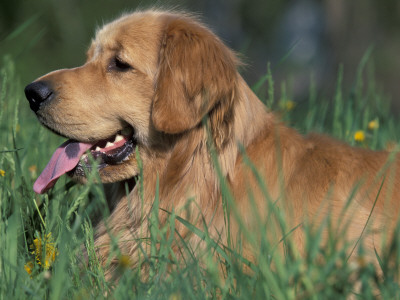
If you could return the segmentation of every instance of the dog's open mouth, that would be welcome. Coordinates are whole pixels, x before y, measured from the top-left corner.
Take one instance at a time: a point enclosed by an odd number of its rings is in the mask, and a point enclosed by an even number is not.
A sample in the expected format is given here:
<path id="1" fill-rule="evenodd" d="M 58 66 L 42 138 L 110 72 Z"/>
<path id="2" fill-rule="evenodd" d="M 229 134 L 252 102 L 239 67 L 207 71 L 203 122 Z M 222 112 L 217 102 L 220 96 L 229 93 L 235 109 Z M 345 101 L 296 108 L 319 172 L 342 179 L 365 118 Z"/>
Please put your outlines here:
<path id="1" fill-rule="evenodd" d="M 126 128 L 110 138 L 92 143 L 85 143 L 74 140 L 69 140 L 62 144 L 55 152 L 47 165 L 34 184 L 33 188 L 35 192 L 40 194 L 45 192 L 54 186 L 59 177 L 66 173 L 73 173 L 74 175 L 85 176 L 85 169 L 89 170 L 92 168 L 90 159 L 86 152 L 89 151 L 94 159 L 98 162 L 98 170 L 110 165 L 118 165 L 129 159 L 135 148 L 136 144 L 133 134 L 132 128 Z"/>

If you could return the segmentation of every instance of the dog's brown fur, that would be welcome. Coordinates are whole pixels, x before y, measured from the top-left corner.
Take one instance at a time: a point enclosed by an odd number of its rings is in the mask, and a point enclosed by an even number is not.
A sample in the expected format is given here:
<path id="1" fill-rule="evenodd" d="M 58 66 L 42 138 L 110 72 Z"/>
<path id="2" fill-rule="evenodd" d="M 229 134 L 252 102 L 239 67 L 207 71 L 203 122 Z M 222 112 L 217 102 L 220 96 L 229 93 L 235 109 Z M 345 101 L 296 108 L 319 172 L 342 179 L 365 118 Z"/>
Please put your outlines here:
<path id="1" fill-rule="evenodd" d="M 276 242 L 285 234 L 260 228 L 250 198 L 254 201 L 264 224 L 271 211 L 265 196 L 248 164 L 248 159 L 256 166 L 271 198 L 286 215 L 288 230 L 300 224 L 318 224 L 330 213 L 332 225 L 338 227 L 351 222 L 345 239 L 354 244 L 360 236 L 378 195 L 364 238 L 367 250 L 380 249 L 383 233 L 392 233 L 399 214 L 400 180 L 398 159 L 387 167 L 389 153 L 355 148 L 321 135 L 303 136 L 279 122 L 249 88 L 237 71 L 238 59 L 211 31 L 187 14 L 151 10 L 127 15 L 103 27 L 97 34 L 88 52 L 87 62 L 79 68 L 55 71 L 39 79 L 51 82 L 59 97 L 37 112 L 42 123 L 63 135 L 82 141 L 102 140 L 111 136 L 128 124 L 134 128 L 143 167 L 143 207 L 138 188 L 133 183 L 140 169 L 134 154 L 127 162 L 99 170 L 104 183 L 116 183 L 108 192 L 115 207 L 105 226 L 103 222 L 97 226 L 95 244 L 104 265 L 110 253 L 110 232 L 117 236 L 120 249 L 136 263 L 139 250 L 136 238 L 147 237 L 148 222 L 147 218 L 154 200 L 157 179 L 159 183 L 160 207 L 169 211 L 173 210 L 195 225 L 202 227 L 201 214 L 214 238 L 227 239 L 219 180 L 213 163 L 209 145 L 214 145 L 221 171 L 232 191 L 237 209 L 245 225 L 257 234 L 266 231 Z M 135 68 L 127 72 L 118 72 L 107 67 L 116 55 Z M 178 221 L 176 227 L 181 236 L 194 245 L 200 240 Z M 300 251 L 305 248 L 301 226 L 292 233 L 295 243 Z M 256 250 L 245 243 L 244 255 L 251 260 Z M 238 223 L 233 220 L 231 233 L 234 238 L 239 235 Z M 134 186 L 127 197 L 123 186 L 126 180 Z M 349 207 L 344 209 L 355 186 L 359 186 Z M 167 213 L 160 211 L 160 221 L 165 220 Z M 246 156 L 242 155 L 239 146 L 245 149 Z M 113 270 L 114 260 L 108 270 Z M 188 205 L 188 199 L 195 199 Z"/>

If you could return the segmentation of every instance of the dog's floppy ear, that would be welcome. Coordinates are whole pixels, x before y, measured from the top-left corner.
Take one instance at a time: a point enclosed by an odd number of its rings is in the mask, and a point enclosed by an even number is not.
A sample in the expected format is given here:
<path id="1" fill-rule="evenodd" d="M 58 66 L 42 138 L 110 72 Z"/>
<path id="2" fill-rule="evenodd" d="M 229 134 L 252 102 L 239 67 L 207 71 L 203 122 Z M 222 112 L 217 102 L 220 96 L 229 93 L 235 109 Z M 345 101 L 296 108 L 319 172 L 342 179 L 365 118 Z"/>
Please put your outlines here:
<path id="1" fill-rule="evenodd" d="M 168 20 L 161 45 L 158 74 L 156 79 L 155 96 L 152 108 L 152 120 L 156 129 L 165 133 L 176 134 L 195 127 L 202 119 L 218 102 L 231 97 L 233 92 L 237 77 L 236 64 L 237 60 L 234 54 L 210 31 L 198 23 L 186 17 L 176 18 Z"/>

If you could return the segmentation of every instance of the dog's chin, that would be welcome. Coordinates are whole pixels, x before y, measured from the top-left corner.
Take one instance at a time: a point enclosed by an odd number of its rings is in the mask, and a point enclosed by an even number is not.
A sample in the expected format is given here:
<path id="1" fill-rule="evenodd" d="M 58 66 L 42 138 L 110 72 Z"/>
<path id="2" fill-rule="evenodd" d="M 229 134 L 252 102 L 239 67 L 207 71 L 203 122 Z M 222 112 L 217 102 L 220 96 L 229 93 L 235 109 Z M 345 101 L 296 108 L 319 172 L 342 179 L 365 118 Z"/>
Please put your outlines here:
<path id="1" fill-rule="evenodd" d="M 113 183 L 133 178 L 137 176 L 139 172 L 136 160 L 137 159 L 133 158 L 120 165 L 108 165 L 101 167 L 97 166 L 100 179 L 102 183 Z M 89 167 L 86 166 L 84 171 L 80 171 L 82 167 L 78 165 L 75 169 L 71 170 L 68 174 L 73 180 L 77 182 L 82 184 L 86 184 L 88 180 L 87 174 L 92 170 L 90 165 Z"/>

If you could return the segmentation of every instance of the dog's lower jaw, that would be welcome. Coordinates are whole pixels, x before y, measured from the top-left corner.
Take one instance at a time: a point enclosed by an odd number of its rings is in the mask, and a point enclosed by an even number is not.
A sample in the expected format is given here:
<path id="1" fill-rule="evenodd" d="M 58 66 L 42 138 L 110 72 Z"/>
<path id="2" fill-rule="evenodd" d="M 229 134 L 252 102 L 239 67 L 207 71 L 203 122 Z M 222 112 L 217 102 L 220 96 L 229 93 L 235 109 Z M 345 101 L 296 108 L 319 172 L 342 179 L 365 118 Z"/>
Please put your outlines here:
<path id="1" fill-rule="evenodd" d="M 99 171 L 100 178 L 102 183 L 111 183 L 120 182 L 120 181 L 132 179 L 138 175 L 140 171 L 135 158 L 133 161 L 130 161 L 120 165 L 107 166 Z"/>
<path id="2" fill-rule="evenodd" d="M 117 165 L 108 165 L 104 167 L 99 169 L 98 172 L 100 179 L 101 183 L 113 183 L 131 179 L 137 176 L 140 171 L 137 162 L 135 158 L 130 158 L 129 160 Z M 88 174 L 82 174 L 82 172 L 78 172 L 77 173 L 75 169 L 67 174 L 76 182 L 82 184 L 86 184 L 88 181 Z M 90 167 L 86 171 L 90 174 L 91 172 Z M 97 177 L 93 176 L 93 180 Z"/>

